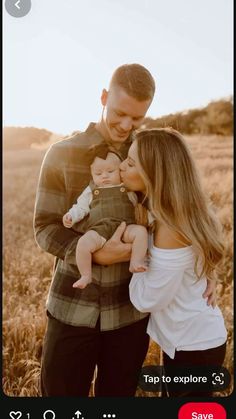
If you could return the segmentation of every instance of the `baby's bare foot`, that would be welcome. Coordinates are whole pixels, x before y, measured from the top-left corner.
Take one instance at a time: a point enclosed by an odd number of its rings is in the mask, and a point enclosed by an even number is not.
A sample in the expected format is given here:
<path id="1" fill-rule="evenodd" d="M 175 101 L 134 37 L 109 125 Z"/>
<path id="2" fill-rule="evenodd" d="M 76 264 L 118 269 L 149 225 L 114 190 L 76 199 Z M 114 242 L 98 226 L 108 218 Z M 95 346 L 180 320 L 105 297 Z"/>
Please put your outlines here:
<path id="1" fill-rule="evenodd" d="M 133 273 L 143 272 L 147 271 L 148 267 L 143 262 L 137 261 L 136 262 L 135 260 L 130 262 L 129 271 Z"/>
<path id="2" fill-rule="evenodd" d="M 81 276 L 81 278 L 73 284 L 73 288 L 77 288 L 84 289 L 90 282 L 91 284 L 91 277 L 85 276 Z"/>

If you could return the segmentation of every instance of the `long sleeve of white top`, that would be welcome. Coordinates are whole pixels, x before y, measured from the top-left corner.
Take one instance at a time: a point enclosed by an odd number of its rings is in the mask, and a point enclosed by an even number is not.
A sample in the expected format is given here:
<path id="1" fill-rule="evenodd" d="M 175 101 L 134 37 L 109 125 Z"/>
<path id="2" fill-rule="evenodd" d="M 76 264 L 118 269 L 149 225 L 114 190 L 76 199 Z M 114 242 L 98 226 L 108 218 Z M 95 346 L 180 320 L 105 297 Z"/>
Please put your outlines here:
<path id="1" fill-rule="evenodd" d="M 165 309 L 175 297 L 182 282 L 186 269 L 193 271 L 194 263 L 194 259 L 191 245 L 185 248 L 175 249 L 160 249 L 152 246 L 150 253 L 150 262 L 148 271 L 141 273 L 137 273 L 133 274 L 129 287 L 130 297 L 132 304 L 141 312 L 154 312 Z"/>
<path id="2" fill-rule="evenodd" d="M 88 186 L 77 199 L 77 203 L 72 206 L 68 212 L 72 218 L 72 224 L 74 224 L 80 221 L 90 212 L 90 208 L 89 206 L 92 200 L 92 192 L 90 187 Z"/>

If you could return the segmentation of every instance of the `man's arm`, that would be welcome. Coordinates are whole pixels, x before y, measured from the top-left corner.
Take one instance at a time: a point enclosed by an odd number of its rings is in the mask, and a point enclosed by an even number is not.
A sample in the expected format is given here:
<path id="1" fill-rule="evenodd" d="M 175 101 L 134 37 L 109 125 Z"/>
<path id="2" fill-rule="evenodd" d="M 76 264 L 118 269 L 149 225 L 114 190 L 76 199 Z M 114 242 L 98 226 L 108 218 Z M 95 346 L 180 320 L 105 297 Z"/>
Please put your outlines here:
<path id="1" fill-rule="evenodd" d="M 70 229 L 65 228 L 62 224 L 62 216 L 66 211 L 66 205 L 67 201 L 65 183 L 65 179 L 63 169 L 64 154 L 66 151 L 64 147 L 52 147 L 47 152 L 43 161 L 40 173 L 36 197 L 34 213 L 34 221 L 33 221 L 35 237 L 36 241 L 40 248 L 53 255 L 61 259 L 67 259 L 69 263 L 76 264 L 75 255 L 75 249 L 79 238 L 79 234 Z"/>

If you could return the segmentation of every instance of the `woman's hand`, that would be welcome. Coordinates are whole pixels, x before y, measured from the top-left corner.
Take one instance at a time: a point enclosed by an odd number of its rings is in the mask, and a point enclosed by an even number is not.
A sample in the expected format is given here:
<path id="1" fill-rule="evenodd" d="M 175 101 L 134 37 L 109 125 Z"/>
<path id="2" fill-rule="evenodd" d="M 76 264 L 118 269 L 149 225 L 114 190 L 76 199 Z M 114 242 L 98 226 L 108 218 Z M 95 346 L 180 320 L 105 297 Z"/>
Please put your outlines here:
<path id="1" fill-rule="evenodd" d="M 111 238 L 106 242 L 104 246 L 93 254 L 93 262 L 94 262 L 100 265 L 110 265 L 115 263 L 126 262 L 130 261 L 132 244 L 123 243 L 121 239 L 126 227 L 126 223 L 122 222 L 118 227 Z"/>
<path id="2" fill-rule="evenodd" d="M 216 279 L 210 279 L 212 280 L 207 279 L 207 286 L 203 294 L 202 293 L 203 298 L 207 298 L 207 305 L 211 305 L 214 309 L 215 308 L 217 303 L 216 294 Z"/>

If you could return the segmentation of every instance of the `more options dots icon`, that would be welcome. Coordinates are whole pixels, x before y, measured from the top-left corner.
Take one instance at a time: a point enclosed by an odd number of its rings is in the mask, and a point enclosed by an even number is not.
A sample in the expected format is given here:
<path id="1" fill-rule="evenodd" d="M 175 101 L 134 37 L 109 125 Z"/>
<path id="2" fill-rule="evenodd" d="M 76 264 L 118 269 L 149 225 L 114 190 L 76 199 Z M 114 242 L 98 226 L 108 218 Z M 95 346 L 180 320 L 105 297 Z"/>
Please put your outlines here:
<path id="1" fill-rule="evenodd" d="M 107 419 L 107 418 L 110 419 L 118 419 L 116 415 L 117 414 L 112 413 L 114 414 L 108 413 L 104 414 L 103 414 L 102 418 Z"/>
<path id="2" fill-rule="evenodd" d="M 9 14 L 14 17 L 17 18 L 23 17 L 27 15 L 29 12 L 31 8 L 31 0 L 5 0 L 5 8 L 8 13 Z"/>

